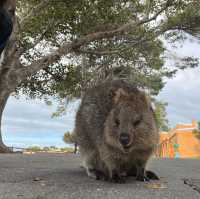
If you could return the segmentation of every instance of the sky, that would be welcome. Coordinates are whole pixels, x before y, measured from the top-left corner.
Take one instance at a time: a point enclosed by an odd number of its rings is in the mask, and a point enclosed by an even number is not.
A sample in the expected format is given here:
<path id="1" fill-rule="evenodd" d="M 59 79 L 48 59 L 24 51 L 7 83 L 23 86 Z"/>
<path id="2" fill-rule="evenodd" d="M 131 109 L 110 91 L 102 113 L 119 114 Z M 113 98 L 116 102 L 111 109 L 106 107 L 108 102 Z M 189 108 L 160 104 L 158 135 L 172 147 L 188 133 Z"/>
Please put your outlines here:
<path id="1" fill-rule="evenodd" d="M 173 127 L 178 123 L 190 123 L 192 119 L 200 120 L 200 108 L 199 104 L 200 98 L 200 66 L 193 69 L 180 70 L 174 78 L 166 80 L 166 84 L 158 96 L 158 100 L 159 99 L 168 103 L 167 110 L 167 115 L 169 122 L 170 126 Z M 173 48 L 170 44 L 166 44 L 168 49 L 176 56 L 192 56 L 200 59 L 200 41 L 190 36 L 184 43 L 177 45 L 177 48 Z M 169 59 L 166 64 L 174 63 L 172 62 L 174 61 Z"/>
<path id="2" fill-rule="evenodd" d="M 3 138 L 6 145 L 17 147 L 39 146 L 43 147 L 48 146 L 66 147 L 67 146 L 62 139 L 65 132 L 69 131 L 73 131 L 74 126 L 74 122 L 76 111 L 78 107 L 79 101 L 74 102 L 67 106 L 67 110 L 66 115 L 62 116 L 63 117 L 52 118 L 52 113 L 56 111 L 57 104 L 55 103 L 51 106 L 46 105 L 45 101 L 39 100 L 28 100 L 24 97 L 17 99 L 14 97 L 10 97 L 4 111 L 3 116 L 2 128 Z"/>
<path id="3" fill-rule="evenodd" d="M 61 140 L 66 131 L 72 131 L 74 127 L 74 121 L 79 102 L 77 101 L 70 104 L 67 108 L 67 114 L 62 117 L 56 118 L 51 118 L 52 113 L 56 110 L 56 104 L 51 106 L 47 106 L 44 101 L 38 100 L 27 100 L 23 96 L 19 99 L 10 96 L 3 115 L 3 126 L 2 124 L 3 139 L 6 144 L 10 146 L 20 147 L 37 146 L 51 146 L 64 147 L 67 145 Z M 179 71 L 174 78 L 166 80 L 165 86 L 159 94 L 158 99 L 168 103 L 167 110 L 167 116 L 171 127 L 174 127 L 178 123 L 189 123 L 193 119 L 200 120 L 200 67 L 193 69 L 188 69 L 183 71 Z M 179 44 L 177 48 L 173 48 L 170 44 L 165 44 L 170 51 L 176 56 L 189 56 L 200 57 L 200 42 L 194 38 L 190 37 L 183 44 Z M 173 64 L 173 60 L 169 59 L 166 64 Z"/>

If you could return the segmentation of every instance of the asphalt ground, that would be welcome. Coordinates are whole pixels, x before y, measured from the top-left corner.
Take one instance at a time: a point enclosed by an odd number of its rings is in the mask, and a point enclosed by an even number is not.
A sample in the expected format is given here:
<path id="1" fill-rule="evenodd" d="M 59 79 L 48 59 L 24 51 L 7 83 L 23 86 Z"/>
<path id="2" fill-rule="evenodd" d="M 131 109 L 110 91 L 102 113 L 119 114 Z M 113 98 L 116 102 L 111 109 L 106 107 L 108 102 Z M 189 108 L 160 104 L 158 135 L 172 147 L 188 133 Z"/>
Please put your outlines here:
<path id="1" fill-rule="evenodd" d="M 97 181 L 86 176 L 86 174 L 80 166 L 81 162 L 79 155 L 65 154 L 37 154 L 33 155 L 11 154 L 6 155 L 0 155 L 0 199 L 80 199 L 78 198 L 85 199 L 200 199 L 200 160 L 188 159 L 163 159 L 161 160 L 155 159 L 151 161 L 149 168 L 158 174 L 161 179 L 160 181 L 142 182 L 135 181 L 135 178 L 128 178 L 126 184 L 118 184 L 100 181 Z"/>

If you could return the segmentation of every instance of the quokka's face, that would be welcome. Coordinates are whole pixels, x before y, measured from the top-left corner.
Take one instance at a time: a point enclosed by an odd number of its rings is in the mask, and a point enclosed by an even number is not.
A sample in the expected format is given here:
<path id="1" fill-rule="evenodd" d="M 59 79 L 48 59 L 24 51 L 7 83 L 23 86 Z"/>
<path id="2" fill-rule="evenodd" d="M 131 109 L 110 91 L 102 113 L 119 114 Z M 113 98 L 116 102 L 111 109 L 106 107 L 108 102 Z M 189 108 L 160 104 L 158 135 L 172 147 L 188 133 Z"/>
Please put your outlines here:
<path id="1" fill-rule="evenodd" d="M 144 150 L 153 147 L 157 142 L 157 130 L 153 113 L 150 103 L 147 102 L 145 95 L 143 93 L 136 96 L 127 95 L 126 97 L 121 97 L 110 113 L 107 119 L 105 126 L 105 138 L 107 143 L 113 147 L 117 148 L 124 153 L 129 153 L 134 150 L 138 150 L 142 149 Z"/>

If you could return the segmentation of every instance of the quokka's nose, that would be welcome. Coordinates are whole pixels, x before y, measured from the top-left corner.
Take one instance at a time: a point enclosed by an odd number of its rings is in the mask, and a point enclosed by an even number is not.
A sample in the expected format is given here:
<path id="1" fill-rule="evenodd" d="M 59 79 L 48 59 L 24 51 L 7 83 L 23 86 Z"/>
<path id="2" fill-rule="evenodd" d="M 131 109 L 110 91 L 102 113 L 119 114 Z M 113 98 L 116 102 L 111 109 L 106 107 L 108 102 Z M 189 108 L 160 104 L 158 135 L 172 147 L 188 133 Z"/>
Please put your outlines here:
<path id="1" fill-rule="evenodd" d="M 120 142 L 123 146 L 127 146 L 130 142 L 130 135 L 126 133 L 122 133 L 120 136 L 119 141 L 120 139 Z"/>

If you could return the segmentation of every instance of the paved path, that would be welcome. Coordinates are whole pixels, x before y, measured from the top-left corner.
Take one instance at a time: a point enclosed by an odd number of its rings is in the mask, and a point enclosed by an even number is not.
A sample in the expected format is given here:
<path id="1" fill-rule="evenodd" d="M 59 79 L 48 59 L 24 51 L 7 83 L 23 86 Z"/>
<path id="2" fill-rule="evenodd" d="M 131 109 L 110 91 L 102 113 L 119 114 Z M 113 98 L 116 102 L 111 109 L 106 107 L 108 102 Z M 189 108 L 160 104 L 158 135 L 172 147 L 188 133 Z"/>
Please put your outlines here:
<path id="1" fill-rule="evenodd" d="M 80 157 L 77 155 L 63 155 L 47 154 L 25 155 L 18 154 L 16 155 L 0 155 L 0 199 L 80 199 L 200 199 L 200 194 L 198 191 L 198 186 L 200 186 L 200 160 L 153 160 L 149 167 L 156 172 L 162 179 L 158 182 L 145 183 L 135 181 L 134 178 L 129 178 L 126 184 L 116 184 L 94 180 L 87 177 L 85 173 L 80 167 Z M 196 191 L 192 183 L 196 183 Z M 184 177 L 186 180 L 184 185 Z"/>

